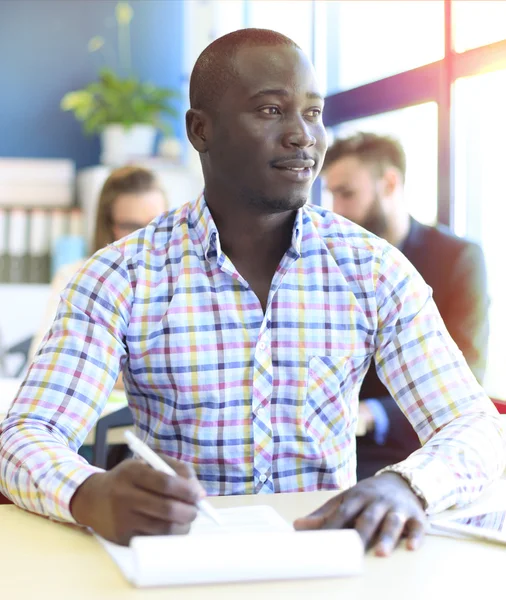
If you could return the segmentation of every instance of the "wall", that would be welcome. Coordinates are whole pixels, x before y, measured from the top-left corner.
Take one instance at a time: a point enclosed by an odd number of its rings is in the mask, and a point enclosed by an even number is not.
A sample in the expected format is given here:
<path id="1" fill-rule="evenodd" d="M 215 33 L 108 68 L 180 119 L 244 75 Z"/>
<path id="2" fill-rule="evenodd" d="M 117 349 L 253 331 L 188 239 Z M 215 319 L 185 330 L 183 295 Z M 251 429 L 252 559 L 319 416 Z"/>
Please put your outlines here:
<path id="1" fill-rule="evenodd" d="M 6 350 L 30 337 L 40 328 L 50 295 L 50 286 L 42 284 L 0 284 L 0 359 Z M 22 354 L 3 356 L 4 364 L 0 361 L 0 377 L 14 375 L 22 363 Z M 0 397 L 0 407 L 3 401 Z M 1 368 L 5 368 L 5 373 Z"/>
<path id="2" fill-rule="evenodd" d="M 104 63 L 99 54 L 89 54 L 87 47 L 89 39 L 100 34 L 107 41 L 104 49 L 113 59 L 117 56 L 115 0 L 14 0 L 0 2 L 0 156 L 25 157 L 72 158 L 79 168 L 99 163 L 99 146 L 98 137 L 84 138 L 79 124 L 71 114 L 62 112 L 59 107 L 60 100 L 67 91 L 79 88 L 95 78 L 98 68 Z M 133 0 L 134 17 L 131 26 L 133 67 L 138 76 L 164 86 L 179 87 L 181 82 L 183 55 L 183 0 Z M 176 125 L 176 134 L 181 137 L 183 130 L 183 114 Z"/>

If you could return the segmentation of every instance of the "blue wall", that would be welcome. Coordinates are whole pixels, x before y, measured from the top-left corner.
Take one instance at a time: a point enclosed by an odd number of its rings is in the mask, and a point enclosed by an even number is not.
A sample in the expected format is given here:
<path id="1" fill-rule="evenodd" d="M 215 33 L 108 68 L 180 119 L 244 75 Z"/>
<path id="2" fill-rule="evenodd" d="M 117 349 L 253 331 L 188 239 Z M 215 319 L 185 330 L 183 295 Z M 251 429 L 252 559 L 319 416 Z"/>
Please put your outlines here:
<path id="1" fill-rule="evenodd" d="M 115 16 L 116 0 L 17 0 L 0 3 L 0 156 L 27 157 L 72 158 L 78 168 L 95 164 L 99 162 L 99 142 L 96 136 L 90 138 L 83 135 L 80 126 L 71 113 L 63 113 L 59 107 L 60 100 L 67 91 L 80 88 L 95 78 L 99 67 L 104 64 L 98 53 L 90 54 L 87 48 L 89 39 L 100 34 L 107 41 L 104 50 L 115 60 L 117 56 L 117 32 Z M 183 16 L 184 8 L 182 0 L 135 0 L 130 2 L 134 10 L 134 17 L 131 23 L 131 48 L 133 69 L 138 76 L 160 85 L 179 88 L 183 63 Z M 179 117 L 175 133 L 180 137 L 183 132 L 183 115 Z"/>

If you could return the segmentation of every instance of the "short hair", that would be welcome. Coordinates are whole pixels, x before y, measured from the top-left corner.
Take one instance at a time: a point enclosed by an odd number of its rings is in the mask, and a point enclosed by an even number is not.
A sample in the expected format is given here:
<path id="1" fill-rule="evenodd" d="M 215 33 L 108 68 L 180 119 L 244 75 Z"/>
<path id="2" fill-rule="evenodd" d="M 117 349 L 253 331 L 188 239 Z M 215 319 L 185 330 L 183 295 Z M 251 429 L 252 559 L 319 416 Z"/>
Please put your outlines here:
<path id="1" fill-rule="evenodd" d="M 189 88 L 190 106 L 195 109 L 211 109 L 215 108 L 217 100 L 223 96 L 227 89 L 239 74 L 234 65 L 234 60 L 238 50 L 246 46 L 289 46 L 300 49 L 296 43 L 286 36 L 278 32 L 266 29 L 248 28 L 235 31 L 218 38 L 205 48 L 198 58 L 191 73 Z"/>
<path id="2" fill-rule="evenodd" d="M 386 167 L 392 166 L 398 169 L 404 182 L 406 173 L 406 157 L 404 149 L 398 140 L 390 136 L 385 136 L 369 133 L 360 132 L 346 138 L 337 139 L 328 149 L 324 160 L 323 171 L 338 160 L 348 156 L 355 156 L 363 162 L 376 168 L 380 174 L 383 174 Z"/>
<path id="3" fill-rule="evenodd" d="M 113 170 L 105 181 L 100 193 L 97 210 L 93 252 L 95 252 L 104 247 L 116 241 L 112 229 L 113 224 L 112 219 L 112 207 L 118 196 L 122 194 L 141 194 L 153 190 L 159 190 L 165 197 L 165 194 L 157 178 L 153 172 L 147 169 L 136 166 L 125 166 Z"/>

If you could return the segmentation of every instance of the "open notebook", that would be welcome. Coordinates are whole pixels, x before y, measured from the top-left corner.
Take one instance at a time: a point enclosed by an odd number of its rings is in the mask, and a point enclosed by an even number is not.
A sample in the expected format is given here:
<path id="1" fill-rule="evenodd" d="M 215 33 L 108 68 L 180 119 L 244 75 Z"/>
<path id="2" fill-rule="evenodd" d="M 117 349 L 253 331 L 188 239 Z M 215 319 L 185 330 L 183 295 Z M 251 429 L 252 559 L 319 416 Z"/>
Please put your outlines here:
<path id="1" fill-rule="evenodd" d="M 281 579 L 291 579 L 346 576 L 361 573 L 365 548 L 355 530 L 337 530 L 297 532 L 270 506 L 256 506 L 218 510 L 223 523 L 220 527 L 206 517 L 200 515 L 192 526 L 191 534 L 187 536 L 166 536 L 136 537 L 131 540 L 129 547 L 123 547 L 98 538 L 128 580 L 138 587 Z"/>

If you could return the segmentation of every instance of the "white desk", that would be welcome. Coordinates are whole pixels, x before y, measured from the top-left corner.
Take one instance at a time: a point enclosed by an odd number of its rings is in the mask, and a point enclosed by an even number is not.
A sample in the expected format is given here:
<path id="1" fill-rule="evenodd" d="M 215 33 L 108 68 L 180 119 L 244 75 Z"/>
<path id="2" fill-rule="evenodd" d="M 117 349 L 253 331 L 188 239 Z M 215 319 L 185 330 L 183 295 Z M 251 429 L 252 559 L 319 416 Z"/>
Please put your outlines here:
<path id="1" fill-rule="evenodd" d="M 388 560 L 367 555 L 364 575 L 354 578 L 184 587 L 140 590 L 131 587 L 123 578 L 112 561 L 92 536 L 80 529 L 52 522 L 25 512 L 13 506 L 0 506 L 0 529 L 1 533 L 0 558 L 1 573 L 0 588 L 2 598 L 17 600 L 108 600 L 209 599 L 213 600 L 294 599 L 338 598 L 342 600 L 427 600 L 482 599 L 488 591 L 503 597 L 506 547 L 481 542 L 429 536 L 420 550 L 411 553 L 400 547 Z M 211 500 L 218 508 L 245 504 L 271 504 L 287 519 L 292 519 L 313 509 L 333 495 L 328 492 L 215 498 Z M 494 494 L 485 497 L 483 504 L 506 506 L 506 482 L 502 481 Z"/>

